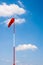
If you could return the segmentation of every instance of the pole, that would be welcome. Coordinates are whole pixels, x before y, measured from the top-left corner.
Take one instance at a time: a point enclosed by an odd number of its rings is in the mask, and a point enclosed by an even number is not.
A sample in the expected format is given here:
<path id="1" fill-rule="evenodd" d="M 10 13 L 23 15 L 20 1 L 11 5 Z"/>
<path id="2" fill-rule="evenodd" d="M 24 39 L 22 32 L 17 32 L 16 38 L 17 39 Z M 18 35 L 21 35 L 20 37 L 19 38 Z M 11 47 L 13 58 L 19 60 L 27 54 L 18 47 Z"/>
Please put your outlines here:
<path id="1" fill-rule="evenodd" d="M 13 47 L 13 65 L 15 65 L 15 47 Z"/>
<path id="2" fill-rule="evenodd" d="M 14 22 L 13 29 L 13 65 L 15 65 L 15 24 Z"/>

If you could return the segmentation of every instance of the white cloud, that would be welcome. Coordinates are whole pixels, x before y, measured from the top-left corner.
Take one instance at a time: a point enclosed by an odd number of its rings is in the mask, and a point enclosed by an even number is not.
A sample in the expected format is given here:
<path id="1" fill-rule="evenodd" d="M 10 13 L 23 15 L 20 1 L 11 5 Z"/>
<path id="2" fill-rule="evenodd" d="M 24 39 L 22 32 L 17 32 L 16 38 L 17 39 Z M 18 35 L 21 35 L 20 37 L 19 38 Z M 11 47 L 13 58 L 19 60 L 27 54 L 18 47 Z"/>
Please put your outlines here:
<path id="1" fill-rule="evenodd" d="M 22 7 L 24 7 L 24 6 L 20 0 L 18 0 L 19 5 Z"/>
<path id="2" fill-rule="evenodd" d="M 25 19 L 23 18 L 17 18 L 19 19 L 15 19 L 15 23 L 18 24 L 24 23 L 25 21 Z"/>
<path id="3" fill-rule="evenodd" d="M 16 47 L 16 51 L 20 51 L 27 50 L 36 50 L 37 48 L 37 46 L 36 45 L 28 44 L 22 44 L 24 45 L 19 45 Z"/>
<path id="4" fill-rule="evenodd" d="M 1 3 L 3 4 L 0 4 L 0 18 L 2 16 L 3 17 L 15 15 L 20 15 L 25 14 L 26 10 L 23 8 L 22 8 L 15 4 L 9 4 L 9 5 L 5 3 Z"/>

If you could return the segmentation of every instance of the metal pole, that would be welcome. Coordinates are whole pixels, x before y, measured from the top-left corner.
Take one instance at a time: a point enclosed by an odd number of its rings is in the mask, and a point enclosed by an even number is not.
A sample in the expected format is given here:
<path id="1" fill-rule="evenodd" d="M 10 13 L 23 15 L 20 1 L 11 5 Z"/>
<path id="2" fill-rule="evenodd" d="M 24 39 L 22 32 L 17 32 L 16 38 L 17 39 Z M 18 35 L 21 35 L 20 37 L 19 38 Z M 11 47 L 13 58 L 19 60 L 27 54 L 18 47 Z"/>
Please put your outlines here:
<path id="1" fill-rule="evenodd" d="M 15 24 L 14 22 L 13 29 L 13 65 L 15 65 Z"/>

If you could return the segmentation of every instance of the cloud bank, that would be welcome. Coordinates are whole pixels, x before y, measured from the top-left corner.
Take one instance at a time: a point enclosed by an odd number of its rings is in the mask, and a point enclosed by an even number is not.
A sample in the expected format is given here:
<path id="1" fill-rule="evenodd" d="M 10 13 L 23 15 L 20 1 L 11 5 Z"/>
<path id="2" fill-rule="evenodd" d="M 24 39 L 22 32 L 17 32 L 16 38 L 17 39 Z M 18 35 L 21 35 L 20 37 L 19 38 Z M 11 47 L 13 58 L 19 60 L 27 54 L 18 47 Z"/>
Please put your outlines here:
<path id="1" fill-rule="evenodd" d="M 24 45 L 19 45 L 16 47 L 16 51 L 20 51 L 29 50 L 36 50 L 37 48 L 37 46 L 36 45 L 28 44 L 22 44 Z"/>
<path id="2" fill-rule="evenodd" d="M 16 4 L 9 4 L 9 5 L 5 3 L 1 3 L 3 4 L 0 4 L 0 17 L 8 17 L 14 15 L 20 15 L 25 14 L 26 10 L 24 8 L 20 7 Z"/>

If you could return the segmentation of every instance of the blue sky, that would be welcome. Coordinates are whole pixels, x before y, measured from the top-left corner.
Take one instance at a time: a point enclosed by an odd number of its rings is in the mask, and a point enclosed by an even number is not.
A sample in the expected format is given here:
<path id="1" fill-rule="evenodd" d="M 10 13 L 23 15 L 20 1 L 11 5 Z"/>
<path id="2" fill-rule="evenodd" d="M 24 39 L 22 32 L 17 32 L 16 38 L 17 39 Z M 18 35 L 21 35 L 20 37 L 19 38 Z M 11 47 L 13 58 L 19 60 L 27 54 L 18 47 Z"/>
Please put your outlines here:
<path id="1" fill-rule="evenodd" d="M 16 50 L 17 48 L 16 53 L 16 64 L 19 65 L 43 65 L 43 1 L 41 0 L 1 0 L 0 3 L 1 6 L 0 7 L 0 65 L 12 65 L 12 54 L 13 40 L 13 33 L 14 35 L 13 31 L 13 27 L 12 25 L 9 29 L 6 24 L 7 22 L 5 21 L 9 21 L 7 20 L 13 17 L 16 18 L 16 25 L 15 29 L 16 31 L 14 41 L 16 41 L 15 46 L 16 44 Z M 6 6 L 8 5 L 8 7 L 10 7 L 10 4 L 13 6 L 11 7 L 15 7 L 15 8 L 11 8 L 12 9 L 10 12 L 10 8 L 8 8 L 7 10 Z M 20 7 L 18 7 L 17 12 L 16 9 L 17 7 L 16 6 L 16 5 Z M 3 9 L 1 9 L 1 8 L 2 5 Z M 16 4 L 14 6 L 12 4 Z M 22 8 L 22 12 L 21 9 L 18 9 L 21 8 Z M 3 6 L 6 5 L 5 7 Z M 15 12 L 16 11 L 16 14 Z"/>

